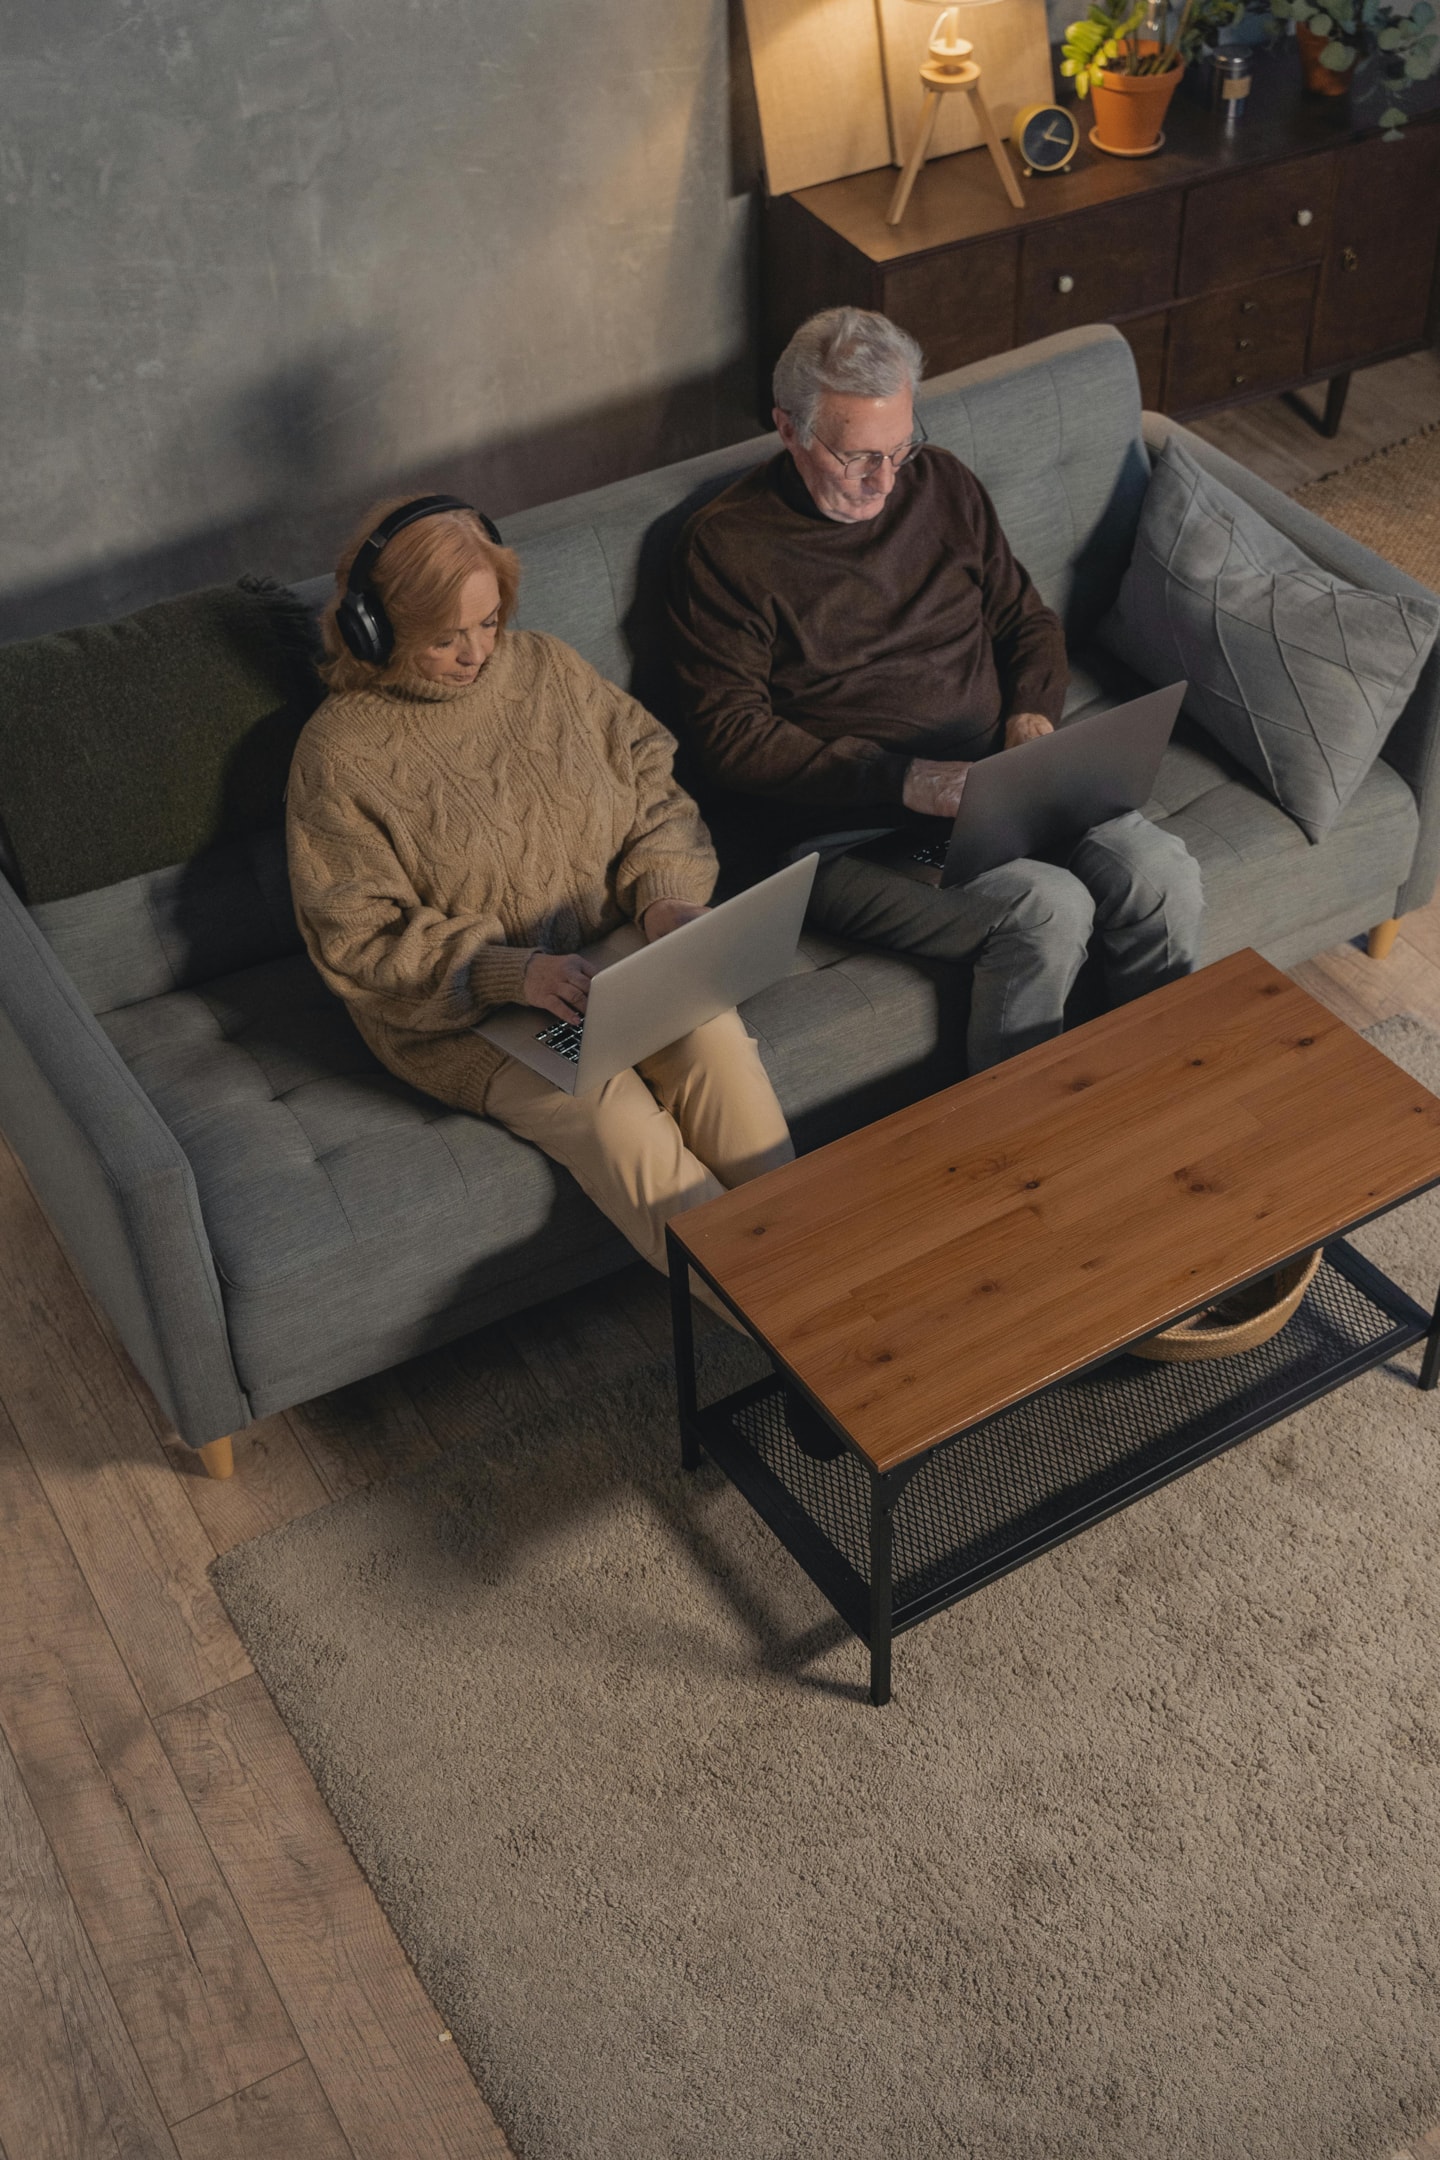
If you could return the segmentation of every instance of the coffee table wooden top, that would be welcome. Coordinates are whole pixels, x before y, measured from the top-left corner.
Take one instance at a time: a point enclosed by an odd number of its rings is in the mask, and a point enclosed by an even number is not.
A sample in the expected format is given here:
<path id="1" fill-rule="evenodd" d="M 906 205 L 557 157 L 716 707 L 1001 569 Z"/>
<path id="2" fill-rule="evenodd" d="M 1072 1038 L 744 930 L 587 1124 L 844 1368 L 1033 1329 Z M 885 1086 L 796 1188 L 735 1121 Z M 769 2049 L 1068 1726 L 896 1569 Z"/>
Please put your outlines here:
<path id="1" fill-rule="evenodd" d="M 672 1221 L 675 1236 L 720 1285 L 779 1359 L 837 1419 L 879 1470 L 888 1468 L 1440 1179 L 1440 1101 L 1254 952 L 1243 952 L 879 1122 Z"/>

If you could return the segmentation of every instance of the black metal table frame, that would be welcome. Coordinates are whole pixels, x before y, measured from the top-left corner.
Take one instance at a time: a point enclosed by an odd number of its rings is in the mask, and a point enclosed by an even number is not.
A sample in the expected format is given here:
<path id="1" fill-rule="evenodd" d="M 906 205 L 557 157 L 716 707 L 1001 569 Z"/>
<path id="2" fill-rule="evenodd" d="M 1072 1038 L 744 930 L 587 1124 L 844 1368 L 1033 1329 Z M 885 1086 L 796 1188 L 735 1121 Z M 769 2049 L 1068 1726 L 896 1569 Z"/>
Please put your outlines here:
<path id="1" fill-rule="evenodd" d="M 1430 1315 L 1345 1241 L 1350 1232 L 1433 1190 L 1436 1180 L 1338 1231 L 1324 1246 L 1326 1260 L 1391 1316 L 1394 1325 L 1382 1338 L 1211 1430 L 1200 1440 L 1015 1543 L 896 1611 L 894 1600 L 892 1527 L 895 1507 L 914 1476 L 940 1452 L 991 1420 L 958 1430 L 889 1471 L 879 1470 L 776 1352 L 720 1284 L 666 1229 L 682 1466 L 694 1471 L 706 1452 L 739 1489 L 870 1652 L 870 1701 L 879 1708 L 890 1701 L 893 1637 L 1332 1391 L 1423 1338 L 1427 1342 L 1417 1387 L 1432 1391 L 1440 1380 L 1440 1291 Z M 775 1380 L 758 1383 L 700 1409 L 692 1320 L 691 1271 L 705 1283 L 771 1360 L 779 1383 L 799 1393 L 861 1467 L 869 1481 L 869 1586 L 841 1563 L 825 1536 L 789 1491 L 732 1433 L 731 1414 L 774 1389 Z M 1072 1385 L 1124 1354 L 1122 1344 L 1012 1404 L 1030 1404 Z M 1272 1263 L 1247 1280 L 1258 1281 L 1289 1262 Z M 1213 1294 L 1189 1310 L 1196 1313 L 1215 1301 Z M 1147 1326 L 1131 1342 L 1154 1331 Z"/>

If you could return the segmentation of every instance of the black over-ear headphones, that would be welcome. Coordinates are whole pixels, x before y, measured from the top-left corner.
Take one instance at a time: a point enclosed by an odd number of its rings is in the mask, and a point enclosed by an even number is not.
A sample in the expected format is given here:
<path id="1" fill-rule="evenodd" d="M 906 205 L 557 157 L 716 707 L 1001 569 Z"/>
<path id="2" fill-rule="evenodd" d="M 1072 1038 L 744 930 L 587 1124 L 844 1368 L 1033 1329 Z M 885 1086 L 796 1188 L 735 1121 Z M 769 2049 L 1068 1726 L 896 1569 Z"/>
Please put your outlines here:
<path id="1" fill-rule="evenodd" d="M 377 558 L 390 540 L 404 528 L 426 517 L 452 511 L 468 512 L 476 517 L 492 543 L 503 546 L 498 528 L 486 515 L 462 500 L 438 493 L 414 499 L 391 512 L 364 541 L 357 552 L 348 575 L 346 589 L 336 608 L 336 624 L 345 646 L 355 657 L 377 666 L 386 664 L 394 652 L 394 631 L 378 595 L 369 586 Z"/>

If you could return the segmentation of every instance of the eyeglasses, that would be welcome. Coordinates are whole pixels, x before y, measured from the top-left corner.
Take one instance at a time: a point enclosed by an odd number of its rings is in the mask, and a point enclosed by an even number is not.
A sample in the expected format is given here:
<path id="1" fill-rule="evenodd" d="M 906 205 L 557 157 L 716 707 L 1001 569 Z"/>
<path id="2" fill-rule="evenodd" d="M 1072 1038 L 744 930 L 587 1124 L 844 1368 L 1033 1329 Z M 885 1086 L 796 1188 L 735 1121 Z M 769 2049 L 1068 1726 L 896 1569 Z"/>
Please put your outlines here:
<path id="1" fill-rule="evenodd" d="M 844 470 L 847 480 L 856 476 L 865 480 L 875 478 L 882 465 L 888 463 L 895 472 L 913 459 L 917 451 L 929 441 L 923 422 L 916 416 L 915 431 L 906 443 L 893 451 L 865 451 L 847 454 L 839 452 L 812 431 L 812 440 L 820 443 Z"/>

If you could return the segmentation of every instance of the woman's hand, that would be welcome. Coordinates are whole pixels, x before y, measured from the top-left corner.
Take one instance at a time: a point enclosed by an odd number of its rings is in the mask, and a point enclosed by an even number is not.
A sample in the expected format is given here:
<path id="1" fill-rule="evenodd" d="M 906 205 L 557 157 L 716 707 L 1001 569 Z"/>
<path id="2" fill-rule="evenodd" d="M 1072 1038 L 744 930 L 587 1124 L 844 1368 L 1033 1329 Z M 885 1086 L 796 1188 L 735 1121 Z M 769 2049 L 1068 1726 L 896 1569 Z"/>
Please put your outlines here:
<path id="1" fill-rule="evenodd" d="M 647 942 L 652 942 L 709 911 L 707 905 L 674 898 L 662 898 L 654 901 L 644 910 L 640 919 L 640 925 Z"/>
<path id="2" fill-rule="evenodd" d="M 557 956 L 536 952 L 528 963 L 522 983 L 523 1003 L 549 1013 L 562 1021 L 574 1021 L 583 1017 L 588 1001 L 588 983 L 598 971 L 595 965 L 576 954 Z"/>
<path id="3" fill-rule="evenodd" d="M 1008 748 L 1053 732 L 1053 725 L 1046 717 L 1037 713 L 1024 712 L 1011 715 L 1006 724 L 1004 736 L 1004 747 Z"/>

